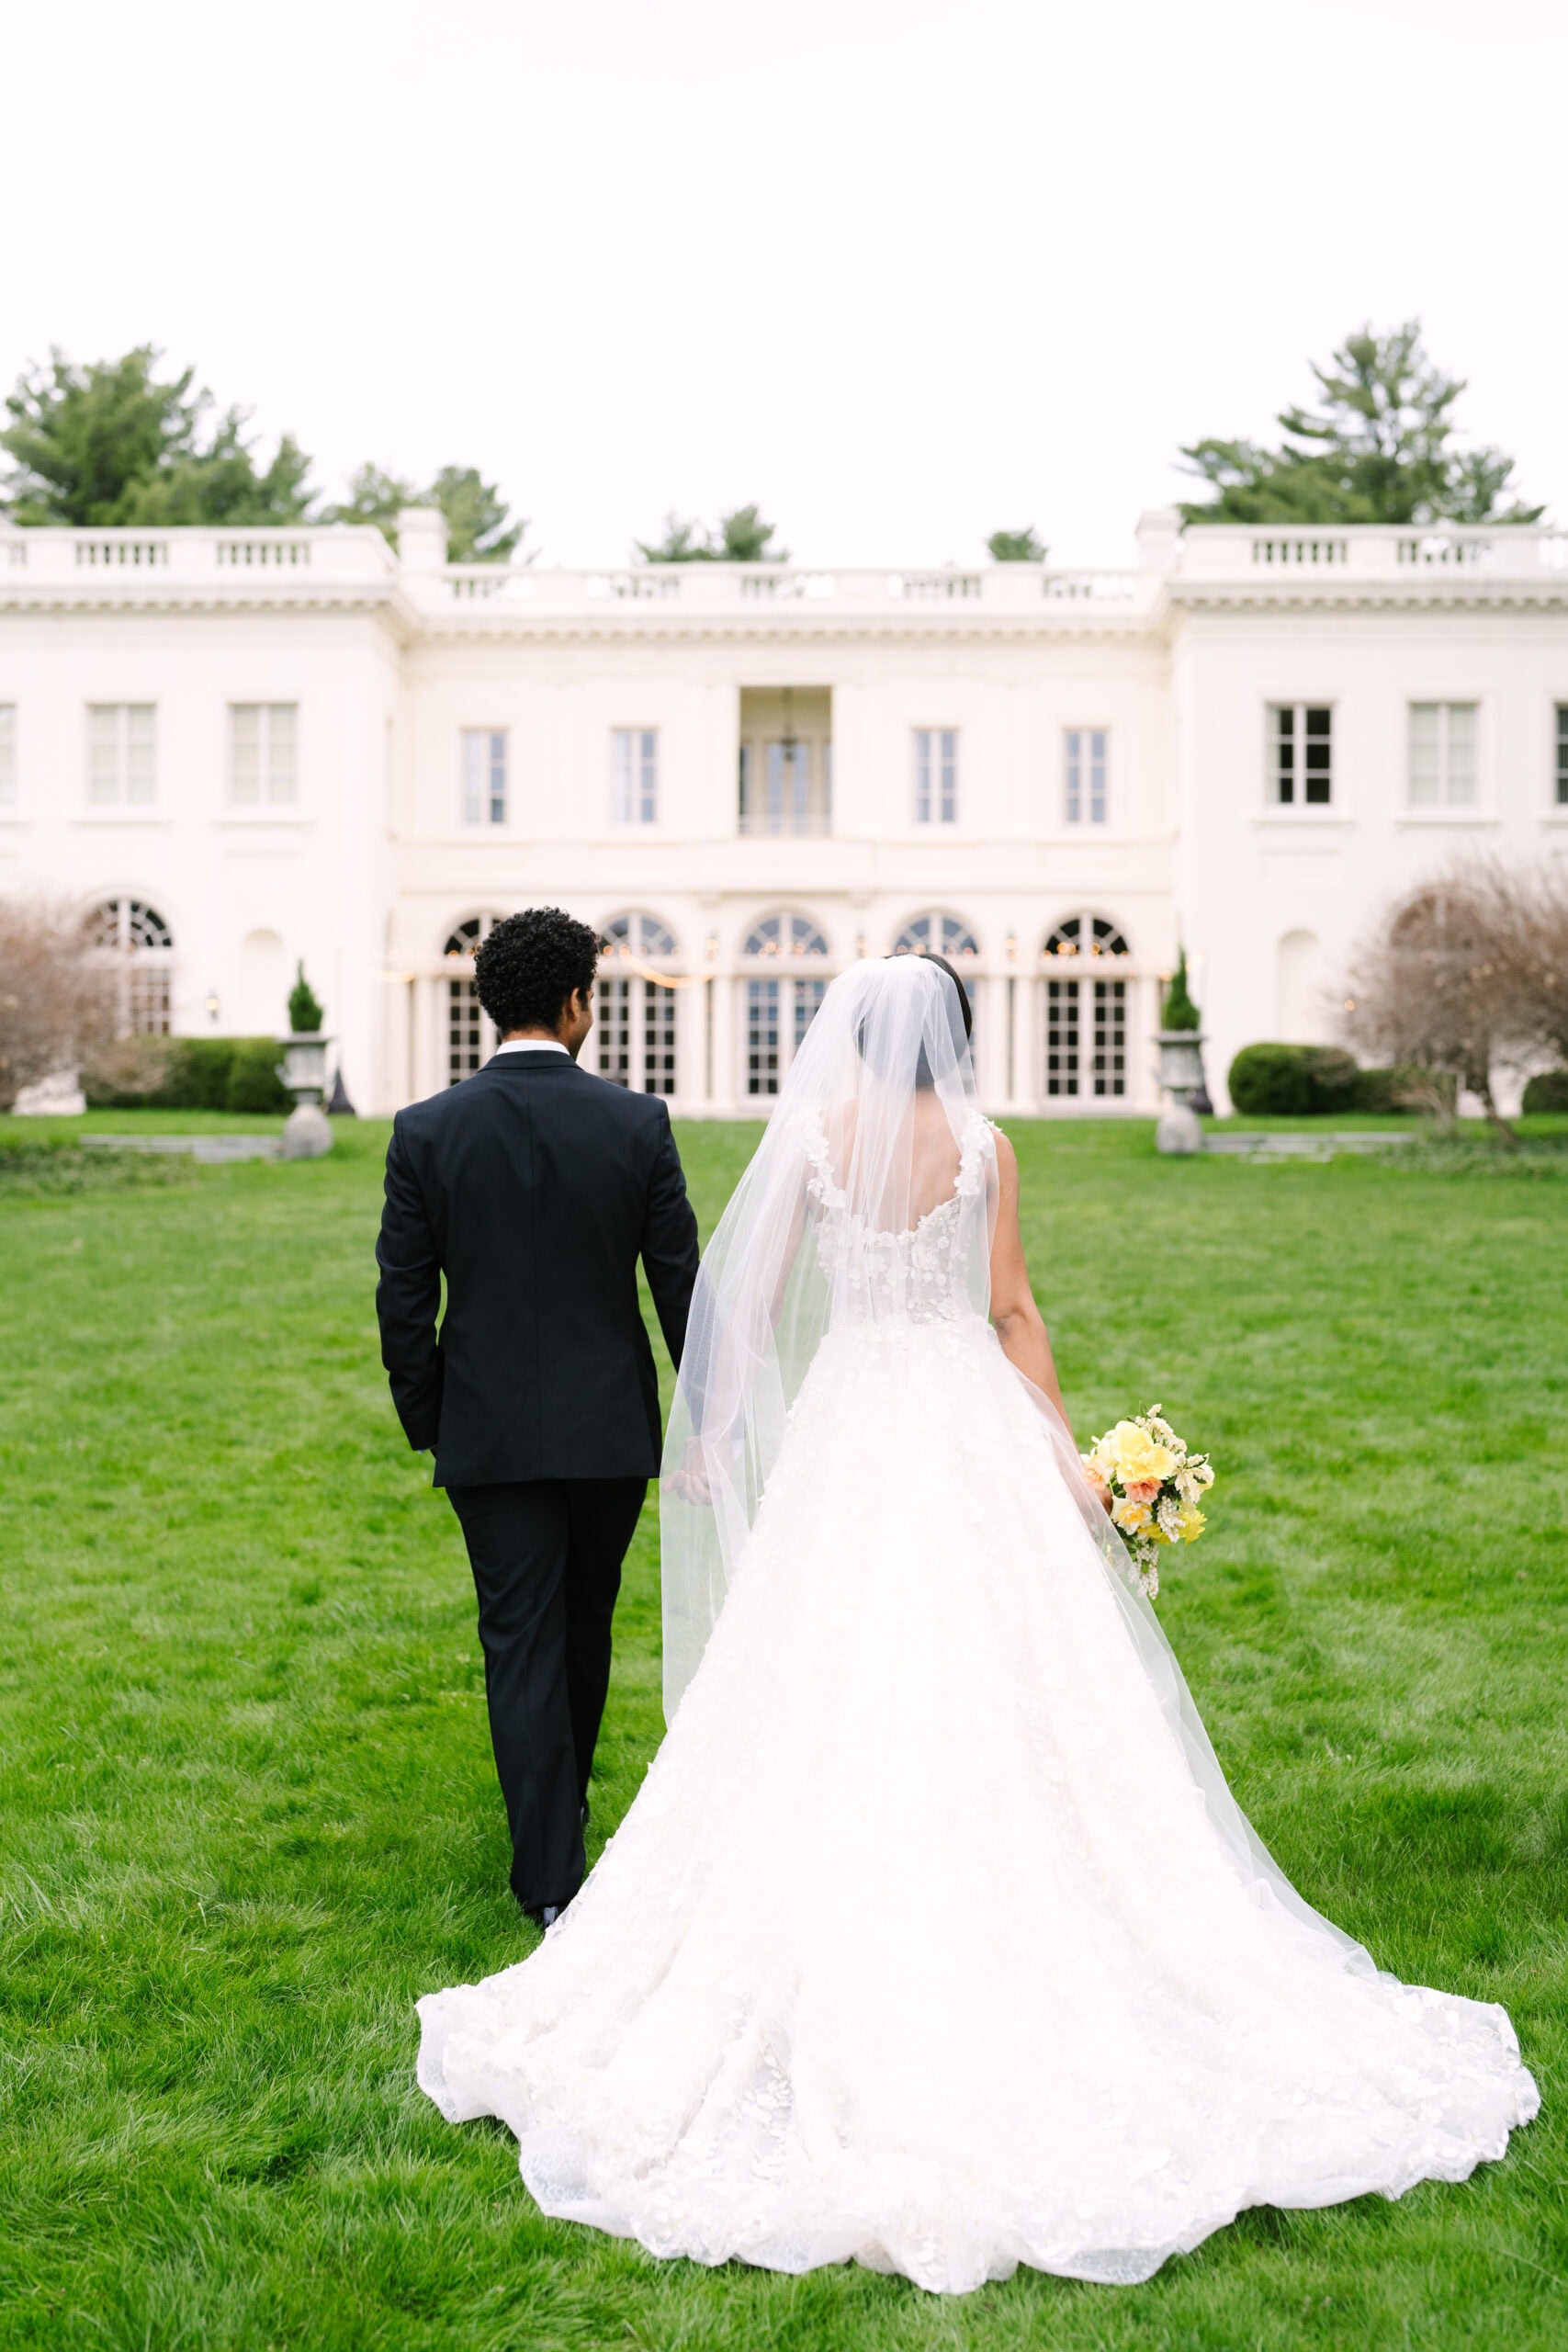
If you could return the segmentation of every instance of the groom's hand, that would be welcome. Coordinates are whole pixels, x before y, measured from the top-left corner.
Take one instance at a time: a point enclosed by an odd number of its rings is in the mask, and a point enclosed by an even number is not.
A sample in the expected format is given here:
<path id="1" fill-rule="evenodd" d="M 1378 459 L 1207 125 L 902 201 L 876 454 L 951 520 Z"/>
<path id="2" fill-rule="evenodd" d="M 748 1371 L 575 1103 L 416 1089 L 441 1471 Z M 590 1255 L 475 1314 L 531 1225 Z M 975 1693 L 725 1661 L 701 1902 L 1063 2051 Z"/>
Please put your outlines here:
<path id="1" fill-rule="evenodd" d="M 694 1507 L 711 1507 L 712 1492 L 704 1448 L 700 1439 L 694 1437 L 689 1440 L 681 1464 L 664 1481 L 665 1489 Z"/>

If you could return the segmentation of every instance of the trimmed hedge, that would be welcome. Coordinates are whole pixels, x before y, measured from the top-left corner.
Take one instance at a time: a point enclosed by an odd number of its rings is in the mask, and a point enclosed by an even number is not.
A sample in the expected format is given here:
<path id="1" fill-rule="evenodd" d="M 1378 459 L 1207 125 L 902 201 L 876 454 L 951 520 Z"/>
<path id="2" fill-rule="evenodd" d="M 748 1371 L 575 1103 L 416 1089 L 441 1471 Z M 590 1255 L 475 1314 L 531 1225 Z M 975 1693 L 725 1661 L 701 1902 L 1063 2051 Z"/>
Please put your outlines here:
<path id="1" fill-rule="evenodd" d="M 1568 1069 L 1559 1069 L 1537 1074 L 1528 1081 L 1523 1093 L 1522 1109 L 1526 1114 L 1568 1114 Z"/>
<path id="2" fill-rule="evenodd" d="M 1331 1115 L 1355 1112 L 1383 1114 L 1438 1109 L 1444 1101 L 1452 1114 L 1453 1080 L 1410 1065 L 1362 1069 L 1348 1053 L 1330 1046 L 1265 1043 L 1244 1047 L 1231 1063 L 1228 1082 L 1234 1111 L 1246 1115 Z"/>
<path id="3" fill-rule="evenodd" d="M 273 1038 L 202 1036 L 148 1040 L 146 1081 L 132 1088 L 115 1085 L 112 1077 L 84 1077 L 85 1090 L 93 1107 L 216 1110 L 265 1114 L 288 1113 L 292 1102 L 275 1074 L 280 1048 Z"/>
<path id="4" fill-rule="evenodd" d="M 1311 1115 L 1349 1112 L 1360 1107 L 1357 1098 L 1361 1073 L 1352 1056 L 1339 1048 L 1265 1042 L 1245 1047 L 1233 1058 L 1228 1076 L 1228 1087 L 1234 1110 L 1245 1115 Z"/>

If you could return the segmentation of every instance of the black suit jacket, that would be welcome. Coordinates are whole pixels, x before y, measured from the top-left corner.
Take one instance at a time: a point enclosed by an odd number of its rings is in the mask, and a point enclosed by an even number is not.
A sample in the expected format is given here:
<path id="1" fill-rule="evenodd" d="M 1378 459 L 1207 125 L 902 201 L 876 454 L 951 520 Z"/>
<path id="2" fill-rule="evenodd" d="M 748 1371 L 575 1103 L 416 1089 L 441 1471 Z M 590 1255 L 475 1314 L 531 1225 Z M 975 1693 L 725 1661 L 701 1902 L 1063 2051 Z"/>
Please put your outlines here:
<path id="1" fill-rule="evenodd" d="M 664 1102 L 591 1076 L 562 1053 L 501 1053 L 460 1085 L 398 1113 L 388 1154 L 376 1306 L 393 1399 L 412 1447 L 434 1447 L 436 1485 L 467 1485 L 536 1479 L 652 1476 L 660 1466 L 660 1430 L 655 1365 L 637 1296 L 637 1262 L 640 1254 L 671 1357 L 679 1365 L 698 1259 L 697 1232 Z M 435 1327 L 443 1273 L 448 1293 L 438 1337 Z"/>

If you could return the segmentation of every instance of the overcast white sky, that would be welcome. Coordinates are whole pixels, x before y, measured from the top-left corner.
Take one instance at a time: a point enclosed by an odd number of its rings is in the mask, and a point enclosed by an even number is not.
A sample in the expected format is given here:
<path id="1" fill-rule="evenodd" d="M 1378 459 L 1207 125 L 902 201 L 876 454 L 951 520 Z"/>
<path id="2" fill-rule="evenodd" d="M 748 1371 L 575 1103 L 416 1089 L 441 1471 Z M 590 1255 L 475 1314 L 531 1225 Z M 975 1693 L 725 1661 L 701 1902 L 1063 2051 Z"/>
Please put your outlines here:
<path id="1" fill-rule="evenodd" d="M 1420 315 L 1435 357 L 1470 380 L 1461 424 L 1517 456 L 1520 486 L 1568 519 L 1568 360 L 1562 95 L 1568 83 L 1568 12 L 1551 0 L 81 0 L 4 17 L 2 385 L 54 343 L 85 358 L 152 339 L 274 435 L 293 428 L 331 491 L 362 457 L 421 476 L 446 461 L 479 464 L 527 515 L 545 561 L 615 562 L 672 507 L 700 516 L 756 498 L 807 562 L 972 560 L 993 527 L 1032 523 L 1065 561 L 1125 561 L 1137 512 L 1183 494 L 1177 447 L 1205 433 L 1262 433 L 1348 328 Z"/>

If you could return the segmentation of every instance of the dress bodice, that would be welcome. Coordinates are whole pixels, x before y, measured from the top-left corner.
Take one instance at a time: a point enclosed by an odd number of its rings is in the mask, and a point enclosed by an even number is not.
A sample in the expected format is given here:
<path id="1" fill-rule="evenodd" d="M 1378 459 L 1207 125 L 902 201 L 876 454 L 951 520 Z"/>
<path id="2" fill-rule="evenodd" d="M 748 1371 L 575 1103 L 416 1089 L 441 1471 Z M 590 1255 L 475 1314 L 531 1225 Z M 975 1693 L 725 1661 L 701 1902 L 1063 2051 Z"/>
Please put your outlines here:
<path id="1" fill-rule="evenodd" d="M 826 1133 L 818 1122 L 807 1131 L 807 1198 L 819 1262 L 836 1294 L 835 1306 L 852 1320 L 930 1322 L 954 1319 L 972 1312 L 964 1261 L 971 1229 L 964 1207 L 981 1193 L 987 1122 L 977 1115 L 969 1122 L 961 1139 L 959 1170 L 953 1193 L 930 1209 L 911 1227 L 895 1231 L 879 1226 L 853 1207 L 834 1175 Z"/>

